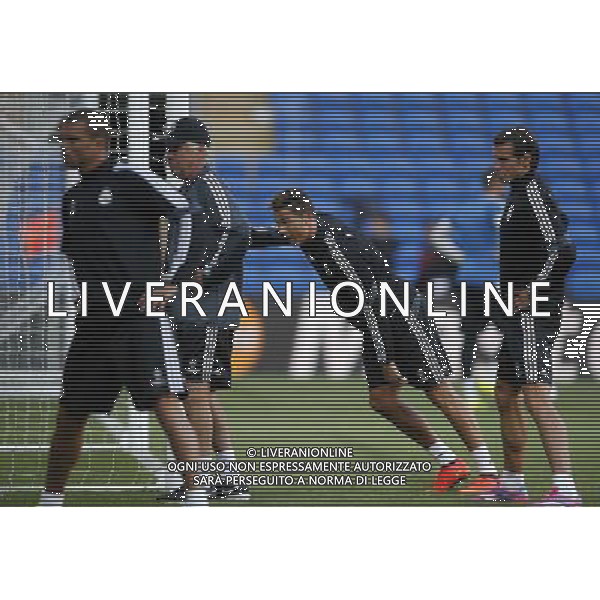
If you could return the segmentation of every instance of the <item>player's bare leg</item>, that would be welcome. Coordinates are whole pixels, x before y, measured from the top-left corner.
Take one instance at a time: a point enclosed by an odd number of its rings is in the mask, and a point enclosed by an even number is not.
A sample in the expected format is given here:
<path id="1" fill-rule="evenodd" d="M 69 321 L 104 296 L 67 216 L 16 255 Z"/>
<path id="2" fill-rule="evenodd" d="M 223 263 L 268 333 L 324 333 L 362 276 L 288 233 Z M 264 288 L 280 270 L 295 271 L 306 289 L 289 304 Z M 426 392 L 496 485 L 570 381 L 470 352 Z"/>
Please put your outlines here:
<path id="1" fill-rule="evenodd" d="M 571 474 L 571 464 L 567 431 L 563 420 L 553 401 L 553 392 L 551 386 L 543 384 L 532 384 L 523 386 L 523 394 L 526 405 L 539 430 L 541 440 L 553 473 L 560 474 Z"/>
<path id="2" fill-rule="evenodd" d="M 187 383 L 188 392 L 184 402 L 175 394 L 166 395 L 160 399 L 157 410 L 157 415 L 169 439 L 174 454 L 178 461 L 197 460 L 212 460 L 212 421 L 210 407 L 207 397 L 208 384 Z M 175 500 L 179 501 L 187 499 L 193 476 L 186 475 L 182 486 L 156 499 L 163 500 Z M 192 458 L 181 458 L 181 456 L 191 456 Z"/>
<path id="3" fill-rule="evenodd" d="M 378 413 L 393 423 L 396 427 L 417 444 L 423 448 L 427 449 L 434 445 L 437 441 L 435 436 L 426 422 L 417 412 L 399 400 L 398 395 L 402 387 L 402 384 L 388 384 L 371 389 L 369 395 L 369 401 L 372 408 Z"/>
<path id="4" fill-rule="evenodd" d="M 184 409 L 186 415 L 185 424 L 186 428 L 191 423 L 191 430 L 195 434 L 196 440 L 199 450 L 198 454 L 204 457 L 210 456 L 212 449 L 212 438 L 213 434 L 212 419 L 212 413 L 210 403 L 210 398 L 203 389 L 199 394 L 199 384 L 188 385 L 189 392 L 186 397 L 185 401 L 181 401 L 178 396 L 174 394 L 170 394 L 161 398 L 159 405 L 163 406 L 181 405 Z M 203 388 L 205 384 L 200 384 Z"/>
<path id="5" fill-rule="evenodd" d="M 236 465 L 236 458 L 231 435 L 230 428 L 227 422 L 227 415 L 217 393 L 212 392 L 211 397 L 210 404 L 212 416 L 213 432 L 212 443 L 216 461 L 229 464 L 224 474 L 230 475 L 235 477 L 238 473 Z M 239 499 L 245 500 L 250 498 L 250 489 L 246 486 L 233 483 L 229 485 L 216 486 L 214 492 L 214 498 Z"/>
<path id="6" fill-rule="evenodd" d="M 472 408 L 457 394 L 449 380 L 445 380 L 426 391 L 426 395 L 435 406 L 441 411 L 457 433 L 470 453 L 478 471 L 478 477 L 467 486 L 460 490 L 466 493 L 486 493 L 497 485 L 496 470 L 493 464 L 490 453 L 486 445 Z"/>
<path id="7" fill-rule="evenodd" d="M 201 382 L 187 382 L 188 393 L 186 395 L 184 403 L 188 418 L 195 432 L 200 445 L 202 454 L 207 457 L 212 453 L 213 445 L 213 421 L 211 404 L 212 396 L 209 383 Z"/>
<path id="8" fill-rule="evenodd" d="M 398 398 L 403 385 L 400 379 L 396 383 L 376 387 L 370 390 L 369 396 L 370 404 L 373 409 L 391 422 L 408 437 L 432 455 L 434 459 L 441 467 L 434 484 L 434 490 L 438 492 L 448 491 L 469 475 L 468 467 L 462 460 L 458 459 L 451 449 L 438 439 L 422 416 Z"/>
<path id="9" fill-rule="evenodd" d="M 443 382 L 427 391 L 426 394 L 435 406 L 439 408 L 461 438 L 468 450 L 472 452 L 484 444 L 483 438 L 475 418 L 473 410 L 460 397 L 455 391 L 449 381 L 443 381 Z"/>
<path id="10" fill-rule="evenodd" d="M 523 459 L 527 438 L 526 425 L 524 421 L 520 400 L 520 388 L 499 379 L 495 387 L 495 398 L 500 418 L 500 425 L 504 456 L 504 473 L 523 474 Z"/>
<path id="11" fill-rule="evenodd" d="M 521 388 L 499 378 L 495 387 L 495 399 L 499 413 L 501 434 L 504 458 L 504 469 L 501 475 L 498 488 L 487 494 L 482 495 L 483 499 L 491 500 L 512 501 L 521 503 L 527 501 L 528 497 L 523 474 L 523 460 L 526 443 L 527 432 L 522 412 L 520 395 Z"/>
<path id="12" fill-rule="evenodd" d="M 553 474 L 552 490 L 545 498 L 543 503 L 552 504 L 572 504 L 577 505 L 581 503 L 572 475 L 572 470 L 567 430 L 564 421 L 557 408 L 554 401 L 554 392 L 551 386 L 547 384 L 526 384 L 522 389 L 525 403 L 538 428 L 543 446 Z"/>
<path id="13" fill-rule="evenodd" d="M 205 460 L 209 460 L 210 456 L 203 448 L 199 441 L 196 433 L 189 422 L 184 404 L 177 396 L 172 395 L 161 398 L 158 402 L 155 411 L 157 418 L 167 437 L 176 460 L 182 462 Z M 190 489 L 195 487 L 193 473 L 185 473 L 185 480 L 186 488 Z"/>
<path id="14" fill-rule="evenodd" d="M 89 417 L 89 413 L 69 409 L 61 404 L 58 410 L 55 429 L 51 443 L 48 462 L 45 488 L 40 500 L 40 505 L 62 505 L 64 497 L 64 489 L 70 474 L 80 455 L 83 444 L 83 435 Z"/>
<path id="15" fill-rule="evenodd" d="M 197 456 L 202 457 L 202 460 L 210 460 L 212 456 L 212 415 L 210 405 L 210 383 L 187 382 L 186 386 L 188 391 L 183 402 L 174 393 L 162 397 L 158 405 L 174 405 L 181 406 L 184 412 L 184 419 L 177 410 L 178 418 L 176 422 L 170 423 L 172 435 L 177 436 L 176 430 L 177 422 L 182 430 L 193 436 L 198 452 Z M 188 479 L 185 479 L 184 484 L 179 488 L 164 496 L 160 496 L 158 500 L 183 500 L 186 496 L 186 491 L 188 487 Z M 176 455 L 175 448 L 172 449 Z"/>
<path id="16" fill-rule="evenodd" d="M 230 429 L 227 423 L 226 416 L 223 406 L 216 393 L 212 393 L 210 403 L 212 416 L 213 430 L 213 436 L 212 443 L 214 452 L 218 455 L 233 453 L 233 447 Z"/>

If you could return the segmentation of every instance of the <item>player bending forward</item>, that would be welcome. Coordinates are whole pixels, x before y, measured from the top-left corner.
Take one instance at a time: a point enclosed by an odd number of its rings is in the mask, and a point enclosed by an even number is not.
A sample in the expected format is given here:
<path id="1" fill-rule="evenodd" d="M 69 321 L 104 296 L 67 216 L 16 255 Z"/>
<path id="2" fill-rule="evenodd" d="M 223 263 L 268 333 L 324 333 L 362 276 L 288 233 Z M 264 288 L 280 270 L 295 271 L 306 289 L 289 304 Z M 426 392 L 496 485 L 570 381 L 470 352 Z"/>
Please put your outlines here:
<path id="1" fill-rule="evenodd" d="M 374 410 L 389 420 L 412 440 L 431 454 L 440 466 L 433 488 L 436 492 L 446 492 L 471 475 L 468 465 L 437 438 L 422 417 L 399 399 L 399 391 L 406 382 L 423 391 L 443 413 L 465 443 L 477 467 L 478 475 L 464 491 L 486 491 L 496 486 L 496 474 L 490 455 L 471 412 L 457 396 L 447 379 L 451 373 L 448 360 L 439 340 L 435 326 L 425 315 L 424 297 L 417 293 L 411 295 L 409 317 L 403 317 L 397 309 L 389 311 L 387 317 L 380 316 L 380 283 L 385 282 L 398 289 L 387 264 L 381 255 L 367 240 L 326 214 L 315 212 L 310 198 L 301 190 L 293 189 L 278 194 L 272 202 L 275 218 L 280 232 L 301 248 L 327 287 L 332 291 L 342 282 L 353 282 L 361 288 L 365 297 L 364 309 L 347 320 L 363 333 L 363 364 L 369 388 L 369 401 Z M 337 297 L 338 307 L 347 314 L 355 311 L 357 306 L 357 291 L 347 286 L 341 288 Z"/>

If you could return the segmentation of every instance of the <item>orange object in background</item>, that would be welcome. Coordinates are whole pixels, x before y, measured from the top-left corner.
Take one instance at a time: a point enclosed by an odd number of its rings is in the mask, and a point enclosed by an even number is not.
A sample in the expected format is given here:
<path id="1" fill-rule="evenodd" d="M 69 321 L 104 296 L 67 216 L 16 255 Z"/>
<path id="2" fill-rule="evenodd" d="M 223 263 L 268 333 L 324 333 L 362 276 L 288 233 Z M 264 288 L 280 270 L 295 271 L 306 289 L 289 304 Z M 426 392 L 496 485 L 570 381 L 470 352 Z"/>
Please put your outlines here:
<path id="1" fill-rule="evenodd" d="M 238 154 L 242 152 L 248 152 L 250 157 L 273 152 L 276 134 L 275 130 L 274 113 L 268 93 L 237 93 L 197 93 L 191 94 L 191 114 L 200 118 L 206 123 L 211 134 L 211 139 L 214 144 L 213 152 L 219 155 L 229 153 Z"/>
<path id="2" fill-rule="evenodd" d="M 21 226 L 20 234 L 22 250 L 26 257 L 31 257 L 39 254 L 57 250 L 59 246 L 60 228 L 60 224 L 58 215 L 53 213 L 47 213 L 25 218 Z"/>

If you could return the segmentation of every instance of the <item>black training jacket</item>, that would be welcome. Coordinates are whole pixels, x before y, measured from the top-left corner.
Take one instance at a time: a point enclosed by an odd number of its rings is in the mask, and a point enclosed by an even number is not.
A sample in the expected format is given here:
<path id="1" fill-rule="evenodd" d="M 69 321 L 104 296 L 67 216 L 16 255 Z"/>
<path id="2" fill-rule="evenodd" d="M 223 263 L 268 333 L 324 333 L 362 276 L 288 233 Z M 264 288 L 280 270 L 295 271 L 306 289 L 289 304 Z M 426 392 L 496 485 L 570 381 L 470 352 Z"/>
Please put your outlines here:
<path id="1" fill-rule="evenodd" d="M 380 308 L 379 284 L 387 281 L 391 286 L 394 282 L 387 262 L 379 251 L 365 237 L 349 228 L 330 215 L 317 213 L 317 232 L 313 238 L 301 244 L 300 247 L 319 275 L 325 286 L 331 291 L 340 283 L 350 281 L 358 284 L 363 290 L 365 297 L 365 305 L 363 311 L 354 317 L 348 319 L 353 325 L 371 337 L 375 345 L 379 362 L 386 362 L 385 350 L 379 329 L 378 317 Z M 355 290 L 348 287 L 338 293 L 337 301 L 340 308 L 345 312 L 352 312 L 357 306 L 358 299 Z"/>
<path id="2" fill-rule="evenodd" d="M 217 317 L 218 310 L 230 283 L 235 283 L 241 293 L 243 284 L 244 262 L 247 251 L 252 248 L 262 248 L 290 243 L 279 235 L 274 228 L 261 230 L 250 227 L 245 216 L 233 199 L 230 193 L 208 166 L 199 177 L 182 185 L 180 191 L 189 202 L 191 211 L 193 236 L 190 241 L 189 260 L 196 268 L 202 271 L 203 296 L 200 302 L 208 320 L 222 326 L 235 326 L 239 321 L 239 311 L 231 309 L 221 318 Z M 173 304 L 170 314 L 180 318 L 180 304 L 178 298 Z M 201 321 L 205 320 L 196 311 L 190 310 L 186 317 Z M 175 246 L 170 238 L 169 249 Z M 179 231 L 177 225 L 174 230 Z"/>
<path id="3" fill-rule="evenodd" d="M 163 281 L 172 282 L 190 278 L 193 266 L 188 260 L 189 241 L 191 237 L 191 220 L 186 199 L 151 172 L 140 171 L 108 160 L 93 171 L 81 174 L 81 180 L 66 192 L 63 199 L 62 218 L 62 250 L 72 261 L 78 283 L 88 281 L 88 298 L 89 314 L 111 315 L 101 282 L 108 282 L 114 299 L 118 302 L 126 282 L 132 283 L 122 314 L 140 314 L 137 303 L 145 291 L 145 283 Z M 159 220 L 160 216 L 176 219 L 180 226 L 173 232 L 174 247 L 164 273 L 160 251 L 159 232 Z"/>
<path id="4" fill-rule="evenodd" d="M 568 223 L 566 215 L 560 210 L 549 189 L 536 175 L 532 174 L 518 179 L 511 182 L 509 197 L 502 216 L 500 228 L 500 276 L 503 287 L 512 280 L 515 291 L 526 288 L 533 282 L 551 282 L 551 288 L 563 289 L 565 278 L 575 259 L 575 246 L 569 239 L 567 231 Z"/>

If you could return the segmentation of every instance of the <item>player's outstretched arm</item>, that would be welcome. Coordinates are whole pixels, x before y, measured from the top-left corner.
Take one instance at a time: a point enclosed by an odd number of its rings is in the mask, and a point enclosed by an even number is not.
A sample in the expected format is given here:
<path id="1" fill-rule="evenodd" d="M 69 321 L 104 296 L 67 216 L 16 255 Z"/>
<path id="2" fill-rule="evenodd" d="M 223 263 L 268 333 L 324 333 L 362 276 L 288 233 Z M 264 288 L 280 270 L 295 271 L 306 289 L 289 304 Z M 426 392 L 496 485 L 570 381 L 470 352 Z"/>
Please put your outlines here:
<path id="1" fill-rule="evenodd" d="M 290 241 L 280 233 L 276 227 L 269 227 L 265 228 L 251 228 L 250 237 L 250 249 L 263 249 L 278 246 L 287 246 L 292 245 Z"/>

